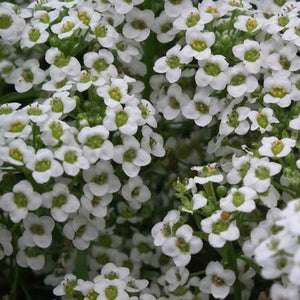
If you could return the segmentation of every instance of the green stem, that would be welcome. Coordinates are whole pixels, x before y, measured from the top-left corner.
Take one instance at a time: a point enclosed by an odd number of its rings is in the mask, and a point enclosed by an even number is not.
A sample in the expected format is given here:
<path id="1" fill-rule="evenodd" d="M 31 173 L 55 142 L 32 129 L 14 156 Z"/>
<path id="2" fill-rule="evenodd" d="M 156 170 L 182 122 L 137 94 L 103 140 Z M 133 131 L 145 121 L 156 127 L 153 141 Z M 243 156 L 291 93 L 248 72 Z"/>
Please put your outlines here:
<path id="1" fill-rule="evenodd" d="M 234 299 L 237 300 L 238 300 L 242 299 L 241 286 L 240 282 L 238 278 L 239 273 L 238 270 L 236 256 L 233 245 L 231 242 L 227 242 L 224 248 L 226 249 L 225 253 L 228 263 L 228 264 L 230 267 L 234 272 L 236 276 L 236 279 L 234 283 Z"/>
<path id="2" fill-rule="evenodd" d="M 16 263 L 13 269 L 14 271 L 13 282 L 12 287 L 9 295 L 9 299 L 12 300 L 16 300 L 17 298 L 17 289 L 19 273 L 19 268 L 17 264 Z"/>

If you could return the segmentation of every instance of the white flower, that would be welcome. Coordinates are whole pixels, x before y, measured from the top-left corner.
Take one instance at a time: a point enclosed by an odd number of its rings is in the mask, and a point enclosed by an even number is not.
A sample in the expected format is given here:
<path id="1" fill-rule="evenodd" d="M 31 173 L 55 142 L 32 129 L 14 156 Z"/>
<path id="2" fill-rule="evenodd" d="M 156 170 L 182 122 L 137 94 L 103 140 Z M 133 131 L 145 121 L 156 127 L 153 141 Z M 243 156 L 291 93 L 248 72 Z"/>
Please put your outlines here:
<path id="1" fill-rule="evenodd" d="M 144 1 L 142 0 L 134 0 L 130 1 L 124 0 L 113 0 L 111 1 L 115 8 L 116 12 L 119 14 L 126 14 L 132 10 L 135 5 L 138 5 L 142 3 Z"/>
<path id="2" fill-rule="evenodd" d="M 119 105 L 119 103 L 126 104 L 124 103 L 130 102 L 131 98 L 128 94 L 128 85 L 124 79 L 118 78 L 111 78 L 111 82 L 110 84 L 106 84 L 102 86 L 97 89 L 97 94 L 104 99 L 105 104 L 108 106 L 113 108 Z"/>
<path id="3" fill-rule="evenodd" d="M 37 25 L 33 26 L 29 25 L 27 25 L 24 30 L 22 36 L 20 43 L 21 48 L 26 48 L 24 47 L 30 48 L 34 47 L 37 44 L 42 44 L 46 42 L 49 36 L 49 34 L 46 30 L 41 28 Z"/>
<path id="4" fill-rule="evenodd" d="M 283 157 L 288 155 L 292 149 L 296 144 L 296 140 L 289 138 L 278 139 L 277 137 L 270 136 L 272 137 L 263 137 L 262 140 L 262 145 L 258 150 L 259 154 L 263 156 L 274 157 Z"/>
<path id="5" fill-rule="evenodd" d="M 171 48 L 167 51 L 166 56 L 164 56 L 158 59 L 155 63 L 154 67 L 154 71 L 158 73 L 166 73 L 166 77 L 169 82 L 172 83 L 178 81 L 181 75 L 181 67 L 183 64 L 187 64 L 193 59 L 182 54 L 181 50 L 181 46 L 177 43 L 175 46 Z"/>
<path id="6" fill-rule="evenodd" d="M 162 246 L 166 240 L 175 234 L 175 230 L 177 229 L 172 227 L 176 224 L 179 223 L 180 219 L 180 212 L 177 210 L 170 210 L 164 218 L 162 222 L 160 222 L 153 226 L 151 233 L 154 240 L 154 245 L 157 246 Z"/>
<path id="7" fill-rule="evenodd" d="M 67 293 L 72 293 L 74 288 L 77 284 L 77 279 L 75 275 L 71 274 L 67 274 L 63 277 L 65 278 L 60 282 L 60 284 L 53 289 L 53 294 L 56 296 L 62 296 L 66 295 L 67 290 L 69 292 Z"/>
<path id="8" fill-rule="evenodd" d="M 164 4 L 164 8 L 168 16 L 169 15 L 171 17 L 177 17 L 181 14 L 182 10 L 186 9 L 193 6 L 192 1 L 190 0 L 175 0 L 177 1 L 171 0 L 166 0 Z"/>
<path id="9" fill-rule="evenodd" d="M 240 182 L 244 177 L 247 173 L 250 167 L 250 158 L 249 156 L 245 156 L 237 157 L 234 155 L 233 154 L 232 161 L 232 167 L 231 169 L 227 175 L 227 179 L 228 183 L 232 184 L 236 184 Z"/>
<path id="10" fill-rule="evenodd" d="M 83 155 L 82 151 L 79 146 L 68 146 L 62 145 L 59 149 L 55 151 L 54 156 L 61 161 L 62 161 L 62 165 L 64 169 L 65 173 L 71 176 L 76 176 L 82 168 L 83 169 L 88 169 L 89 167 L 89 161 Z"/>
<path id="11" fill-rule="evenodd" d="M 1 260 L 6 256 L 10 256 L 13 252 L 13 248 L 11 243 L 12 237 L 11 233 L 6 229 L 1 229 L 0 232 L 0 243 L 1 247 L 0 254 L 0 260 Z"/>
<path id="12" fill-rule="evenodd" d="M 183 204 L 180 208 L 183 211 L 193 214 L 193 212 L 207 205 L 207 198 L 202 195 L 203 194 L 197 193 L 192 195 L 192 201 L 184 203 Z"/>
<path id="13" fill-rule="evenodd" d="M 49 71 L 51 78 L 55 79 L 56 82 L 59 82 L 63 80 L 67 77 L 67 78 L 77 76 L 80 74 L 81 66 L 79 62 L 75 57 L 71 57 L 65 56 L 65 54 L 55 47 L 54 47 L 47 50 L 45 57 L 46 62 L 51 65 L 49 69 Z"/>
<path id="14" fill-rule="evenodd" d="M 114 155 L 113 160 L 120 164 L 122 164 L 122 168 L 126 175 L 130 177 L 134 177 L 138 175 L 141 166 L 144 166 L 149 164 L 151 160 L 150 154 L 144 150 L 140 148 L 139 142 L 132 136 L 124 136 L 123 141 L 123 145 L 119 145 L 115 147 L 115 151 Z"/>
<path id="15" fill-rule="evenodd" d="M 29 170 L 33 171 L 32 174 L 33 177 L 37 183 L 46 183 L 50 178 L 51 177 L 58 177 L 62 175 L 63 173 L 63 169 L 59 162 L 56 161 L 52 152 L 48 149 L 41 149 L 37 151 L 37 152 L 31 160 L 27 162 L 26 166 Z"/>
<path id="16" fill-rule="evenodd" d="M 163 10 L 158 17 L 155 18 L 155 21 L 152 27 L 152 29 L 156 34 L 157 40 L 162 43 L 167 43 L 173 40 L 178 32 L 180 31 L 174 27 L 173 24 L 174 18 L 171 17 L 167 15 L 165 11 Z"/>
<path id="17" fill-rule="evenodd" d="M 181 87 L 177 84 L 172 84 L 168 89 L 167 94 L 161 99 L 160 100 L 157 105 L 158 110 L 163 113 L 165 119 L 169 120 L 173 120 L 174 119 L 180 114 L 181 110 L 181 108 L 189 102 L 189 98 L 188 95 L 184 94 L 182 91 Z"/>
<path id="18" fill-rule="evenodd" d="M 264 80 L 264 86 L 263 91 L 265 94 L 263 100 L 266 104 L 272 103 L 276 104 L 281 107 L 286 107 L 290 106 L 291 102 L 291 97 L 290 92 L 291 94 L 292 87 L 291 83 L 289 79 L 283 75 L 281 77 L 279 73 L 278 75 L 280 76 L 269 76 Z"/>
<path id="19" fill-rule="evenodd" d="M 88 187 L 92 194 L 96 196 L 103 196 L 107 193 L 114 193 L 119 190 L 121 185 L 118 177 L 114 175 L 114 170 L 110 162 L 104 161 L 99 161 L 96 165 L 92 165 L 88 170 L 83 170 L 83 178 L 87 184 Z"/>
<path id="20" fill-rule="evenodd" d="M 164 156 L 166 152 L 163 146 L 164 141 L 163 140 L 162 136 L 157 133 L 154 132 L 148 125 L 142 127 L 142 131 L 143 137 L 141 141 L 141 147 L 150 154 L 151 154 L 157 157 L 162 157 Z"/>
<path id="21" fill-rule="evenodd" d="M 99 23 L 91 25 L 91 28 L 93 32 L 93 36 L 96 37 L 100 45 L 104 47 L 111 48 L 117 41 L 119 39 L 119 35 L 115 28 L 109 24 L 107 24 L 102 22 L 100 23 Z"/>
<path id="22" fill-rule="evenodd" d="M 290 72 L 296 71 L 300 69 L 300 58 L 297 54 L 298 49 L 299 48 L 292 44 L 287 44 L 287 45 L 281 48 L 280 49 L 278 53 L 273 53 L 269 55 L 266 59 L 266 63 L 272 70 L 279 71 L 283 70 L 292 71 Z"/>
<path id="23" fill-rule="evenodd" d="M 267 20 L 265 24 L 265 30 L 270 34 L 275 34 L 286 28 L 290 28 L 292 23 L 294 22 L 293 18 L 288 14 L 277 14 L 272 16 L 268 19 Z"/>
<path id="24" fill-rule="evenodd" d="M 16 113 L 10 114 L 4 119 L 2 124 L 1 125 L 4 132 L 3 134 L 5 138 L 11 139 L 16 138 L 20 138 L 27 139 L 32 130 L 31 126 L 29 124 L 29 117 L 25 113 L 21 111 L 17 111 Z"/>
<path id="25" fill-rule="evenodd" d="M 81 23 L 79 19 L 74 17 L 69 16 L 65 16 L 59 23 L 55 23 L 55 24 L 51 26 L 51 31 L 57 35 L 59 39 L 64 39 L 68 37 L 72 36 L 75 30 L 80 28 L 82 23 Z"/>
<path id="26" fill-rule="evenodd" d="M 182 53 L 184 56 L 192 58 L 193 57 L 198 60 L 204 60 L 210 57 L 211 53 L 211 51 L 210 47 L 214 44 L 215 40 L 215 34 L 212 32 L 202 32 L 195 29 L 192 29 L 186 32 L 186 41 L 188 45 L 187 45 L 182 49 Z"/>
<path id="27" fill-rule="evenodd" d="M 235 221 L 230 221 L 230 214 L 227 212 L 222 212 L 220 209 L 213 214 L 209 217 L 201 221 L 201 227 L 204 232 L 209 234 L 208 239 L 210 245 L 216 248 L 222 248 L 227 241 L 233 241 L 239 239 L 240 233 Z"/>
<path id="28" fill-rule="evenodd" d="M 254 76 L 250 75 L 243 63 L 240 63 L 228 69 L 228 76 L 230 77 L 230 81 L 227 87 L 227 90 L 230 95 L 235 98 L 241 97 L 247 93 L 251 93 L 256 90 L 258 86 L 258 82 L 256 78 Z"/>
<path id="29" fill-rule="evenodd" d="M 38 217 L 38 216 L 30 212 L 23 222 L 24 228 L 25 230 L 23 234 L 24 243 L 31 247 L 35 245 L 41 248 L 45 248 L 49 247 L 52 241 L 52 232 L 54 228 L 55 224 L 52 218 L 47 216 Z"/>
<path id="30" fill-rule="evenodd" d="M 218 171 L 216 167 L 216 163 L 212 163 L 205 166 L 194 166 L 190 169 L 198 172 L 198 174 L 193 179 L 195 183 L 201 184 L 205 184 L 209 182 L 218 182 L 216 183 L 222 182 L 223 178 L 223 175 Z"/>
<path id="31" fill-rule="evenodd" d="M 175 266 L 177 267 L 172 267 L 167 271 L 165 276 L 165 280 L 168 284 L 168 290 L 172 291 L 176 290 L 179 286 L 181 286 L 185 285 L 188 280 L 189 276 L 189 271 L 185 267 L 181 267 Z"/>
<path id="32" fill-rule="evenodd" d="M 191 258 L 191 254 L 196 254 L 202 249 L 203 245 L 202 241 L 200 238 L 193 236 L 193 229 L 189 225 L 185 224 L 178 228 L 175 233 L 175 236 L 168 239 L 163 243 L 162 248 L 163 253 L 173 258 L 174 262 L 176 266 L 185 266 L 189 263 Z"/>
<path id="33" fill-rule="evenodd" d="M 84 194 L 81 198 L 81 203 L 82 207 L 95 217 L 101 218 L 106 216 L 108 211 L 108 204 L 112 202 L 113 196 L 112 194 L 108 193 L 100 197 L 101 196 L 95 196 L 90 190 L 87 184 L 83 187 Z"/>
<path id="34" fill-rule="evenodd" d="M 251 166 L 243 180 L 244 184 L 245 185 L 254 189 L 258 192 L 261 193 L 267 191 L 270 186 L 271 182 L 271 177 L 277 174 L 281 171 L 282 167 L 280 164 L 272 162 L 269 161 L 269 158 L 265 157 L 260 159 L 259 158 L 255 158 L 251 159 Z"/>
<path id="35" fill-rule="evenodd" d="M 24 268 L 30 267 L 33 270 L 41 270 L 44 266 L 46 260 L 45 259 L 42 249 L 41 249 L 36 246 L 29 246 L 25 243 L 25 239 L 22 237 L 18 239 L 18 244 L 19 250 L 16 256 L 16 261 L 18 265 Z"/>
<path id="36" fill-rule="evenodd" d="M 136 44 L 133 43 L 133 41 L 125 39 L 120 37 L 120 38 L 114 40 L 114 44 L 113 47 L 117 52 L 117 53 L 121 60 L 125 62 L 126 63 L 130 63 L 134 57 L 138 56 L 140 52 L 139 51 Z"/>
<path id="37" fill-rule="evenodd" d="M 209 86 L 216 90 L 223 90 L 228 83 L 228 75 L 223 71 L 226 71 L 228 67 L 228 63 L 223 55 L 210 55 L 206 60 L 200 61 L 198 63 L 200 67 L 197 71 L 195 77 L 196 84 L 200 87 L 204 87 Z"/>
<path id="38" fill-rule="evenodd" d="M 96 73 L 94 74 L 105 76 L 117 77 L 117 71 L 114 65 L 112 65 L 114 58 L 112 54 L 112 53 L 105 49 L 101 49 L 98 53 L 94 52 L 91 52 L 85 53 L 83 58 L 85 66 L 89 68 L 92 68 L 92 71 Z"/>
<path id="39" fill-rule="evenodd" d="M 51 116 L 58 119 L 59 118 L 64 114 L 66 114 L 74 110 L 76 106 L 76 102 L 74 98 L 69 97 L 69 92 L 65 91 L 61 92 L 57 92 L 52 95 L 51 98 L 46 99 L 43 104 L 45 105 L 49 105 L 51 108 Z"/>
<path id="40" fill-rule="evenodd" d="M 13 186 L 12 192 L 3 194 L 0 199 L 0 205 L 1 209 L 9 213 L 10 219 L 15 223 L 19 222 L 26 217 L 29 211 L 33 211 L 39 208 L 42 202 L 40 194 L 34 191 L 31 184 L 27 180 L 22 180 Z"/>
<path id="41" fill-rule="evenodd" d="M 23 18 L 17 15 L 13 9 L 8 7 L 1 6 L 0 9 L 0 22 L 1 20 L 0 34 L 1 38 L 8 43 L 15 44 L 20 38 L 25 25 L 25 22 Z"/>
<path id="42" fill-rule="evenodd" d="M 270 290 L 270 295 L 271 299 L 275 300 L 279 300 L 283 298 L 294 300 L 298 299 L 300 295 L 299 296 L 298 282 L 294 283 L 298 285 L 294 285 L 292 284 L 286 285 L 281 285 L 280 283 L 276 282 L 275 282 L 272 286 Z"/>
<path id="43" fill-rule="evenodd" d="M 73 244 L 76 248 L 80 250 L 84 250 L 88 248 L 90 244 L 91 241 L 95 240 L 98 236 L 98 230 L 85 216 L 81 215 L 77 215 L 73 220 L 69 220 L 65 225 L 63 228 L 63 232 L 66 237 L 71 240 Z"/>
<path id="44" fill-rule="evenodd" d="M 150 33 L 150 29 L 153 25 L 154 21 L 154 14 L 152 10 L 141 10 L 137 8 L 133 8 L 127 15 L 126 13 L 126 22 L 124 26 L 123 27 L 122 31 L 125 37 L 136 40 L 138 42 L 144 41 L 148 37 Z"/>
<path id="45" fill-rule="evenodd" d="M 271 131 L 273 127 L 271 124 L 274 123 L 279 123 L 279 121 L 275 116 L 274 118 L 274 113 L 272 109 L 270 108 L 264 108 L 260 111 L 251 111 L 248 115 L 248 116 L 252 123 L 251 128 L 251 130 L 255 130 L 259 129 L 261 133 L 263 133 Z"/>
<path id="46" fill-rule="evenodd" d="M 281 195 L 273 185 L 271 185 L 269 189 L 265 192 L 261 193 L 257 193 L 258 197 L 265 206 L 269 208 L 273 208 L 277 206 L 277 203 L 281 196 Z"/>
<path id="47" fill-rule="evenodd" d="M 206 274 L 207 276 L 200 281 L 200 286 L 199 286 L 201 291 L 207 294 L 212 294 L 214 298 L 218 299 L 222 299 L 226 298 L 230 291 L 230 287 L 234 284 L 236 278 L 234 272 L 231 270 L 225 269 L 220 262 L 216 262 L 212 261 L 207 265 L 206 270 Z"/>
<path id="48" fill-rule="evenodd" d="M 25 142 L 21 139 L 15 139 L 10 142 L 8 146 L 4 147 L 0 147 L 0 154 L 1 160 L 2 160 L 15 165 L 21 166 L 25 164 L 32 159 L 32 157 L 34 154 L 34 148 L 25 144 Z"/>
<path id="49" fill-rule="evenodd" d="M 239 30 L 249 33 L 254 33 L 256 32 L 262 27 L 263 23 L 263 19 L 257 18 L 252 18 L 249 16 L 243 15 L 239 15 L 241 16 L 238 16 L 237 20 L 234 24 L 234 27 Z"/>
<path id="50" fill-rule="evenodd" d="M 138 125 L 141 126 L 147 124 L 152 127 L 155 128 L 157 127 L 157 122 L 155 117 L 156 113 L 156 111 L 152 104 L 147 100 L 143 99 L 141 99 L 139 104 L 137 105 L 139 110 L 140 110 L 141 116 L 142 117 L 138 119 Z M 145 126 L 143 127 L 147 127 L 149 126 Z"/>
<path id="51" fill-rule="evenodd" d="M 34 27 L 38 27 L 39 29 L 44 30 L 48 28 L 51 22 L 52 23 L 59 15 L 59 11 L 57 10 L 53 10 L 48 12 L 45 10 L 35 10 L 33 13 L 33 18 L 32 16 L 31 22 Z"/>
<path id="52" fill-rule="evenodd" d="M 99 294 L 99 299 L 108 300 L 112 299 L 117 300 L 129 300 L 129 297 L 125 290 L 126 284 L 126 282 L 122 280 L 116 279 L 111 280 L 103 278 L 99 279 L 101 280 L 95 282 L 94 290 Z"/>
<path id="53" fill-rule="evenodd" d="M 233 54 L 242 61 L 245 66 L 245 67 L 249 73 L 255 74 L 259 72 L 262 65 L 263 59 L 260 47 L 260 44 L 257 42 L 252 40 L 246 39 L 243 43 L 235 46 L 232 49 Z"/>
<path id="54" fill-rule="evenodd" d="M 86 4 L 88 3 L 84 3 L 77 6 L 76 9 L 70 9 L 68 13 L 70 17 L 74 18 L 75 20 L 80 22 L 79 28 L 84 29 L 88 29 L 94 25 L 98 24 L 101 18 L 101 14 L 99 12 L 95 11 L 92 5 Z"/>
<path id="55" fill-rule="evenodd" d="M 137 232 L 133 234 L 132 240 L 133 246 L 130 252 L 130 259 L 134 262 L 132 263 L 141 262 L 148 264 L 150 264 L 153 256 L 153 247 L 154 249 L 153 241 L 151 236 L 145 236 Z"/>
<path id="56" fill-rule="evenodd" d="M 198 90 L 195 94 L 193 99 L 184 105 L 182 109 L 182 113 L 185 117 L 189 119 L 193 119 L 196 124 L 201 127 L 207 126 L 211 121 L 213 116 L 218 113 L 220 109 L 218 105 L 219 100 L 210 96 L 211 90 L 203 88 Z"/>
<path id="57" fill-rule="evenodd" d="M 224 135 L 226 136 L 233 132 L 234 132 L 239 135 L 245 135 L 248 131 L 250 127 L 250 126 L 246 119 L 247 119 L 248 115 L 250 112 L 250 108 L 241 106 L 233 110 L 230 106 L 224 110 L 221 115 L 221 122 L 219 130 L 220 135 Z"/>
<path id="58" fill-rule="evenodd" d="M 34 102 L 23 108 L 26 112 L 28 116 L 31 121 L 40 125 L 49 117 L 48 112 L 49 112 L 51 108 L 49 105 L 39 104 L 38 102 Z"/>
<path id="59" fill-rule="evenodd" d="M 300 46 L 300 38 L 298 34 L 300 26 L 299 19 L 300 18 L 295 18 L 291 21 L 293 22 L 290 22 L 289 27 L 282 35 L 282 39 L 286 41 L 288 41 L 294 44 L 298 47 Z"/>
<path id="60" fill-rule="evenodd" d="M 210 14 L 202 11 L 194 7 L 190 7 L 192 8 L 187 8 L 182 10 L 180 15 L 173 23 L 175 28 L 179 30 L 190 30 L 190 28 L 194 28 L 198 30 L 202 30 L 204 29 L 204 25 L 210 22 L 213 18 L 214 17 Z"/>
<path id="61" fill-rule="evenodd" d="M 230 212 L 238 211 L 248 213 L 254 210 L 256 207 L 254 199 L 258 198 L 257 197 L 257 192 L 252 189 L 248 187 L 242 187 L 238 189 L 236 188 L 232 188 L 229 193 L 226 197 L 220 199 L 220 208 L 225 211 Z"/>
<path id="62" fill-rule="evenodd" d="M 85 157 L 90 163 L 94 163 L 100 159 L 105 160 L 109 160 L 113 157 L 114 153 L 114 147 L 112 143 L 108 139 L 109 135 L 109 131 L 103 125 L 99 125 L 94 127 L 85 127 L 79 132 L 78 137 L 78 141 L 83 145 L 82 152 Z"/>
<path id="63" fill-rule="evenodd" d="M 23 93 L 29 90 L 35 85 L 39 84 L 44 81 L 45 77 L 45 72 L 41 69 L 39 67 L 39 61 L 36 59 L 29 59 L 24 62 L 21 67 L 17 68 L 12 72 L 11 76 L 14 80 L 15 88 L 18 93 Z"/>
<path id="64" fill-rule="evenodd" d="M 58 183 L 53 186 L 53 191 L 42 194 L 43 200 L 43 205 L 47 208 L 51 209 L 50 212 L 53 219 L 59 222 L 63 222 L 67 220 L 70 214 L 77 212 L 79 208 L 80 204 L 78 200 L 75 196 L 71 194 L 66 184 Z"/>
<path id="65" fill-rule="evenodd" d="M 41 131 L 41 139 L 46 146 L 57 146 L 59 143 L 70 144 L 74 141 L 74 137 L 71 131 L 73 129 L 67 123 L 62 121 L 50 118 L 49 118 L 42 128 Z"/>
<path id="66" fill-rule="evenodd" d="M 138 176 L 133 178 L 129 178 L 127 184 L 123 185 L 122 188 L 121 193 L 124 198 L 128 201 L 130 207 L 134 209 L 140 209 L 143 203 L 148 201 L 151 197 L 151 193 L 149 189 L 145 184 L 144 186 L 142 179 Z"/>
<path id="67" fill-rule="evenodd" d="M 118 130 L 122 133 L 126 135 L 134 135 L 137 131 L 138 126 L 137 123 L 139 119 L 141 114 L 137 107 L 133 106 L 126 106 L 124 109 L 119 103 L 119 105 L 113 108 L 109 107 L 106 108 L 106 116 L 104 117 L 103 124 L 109 131 L 114 131 Z"/>

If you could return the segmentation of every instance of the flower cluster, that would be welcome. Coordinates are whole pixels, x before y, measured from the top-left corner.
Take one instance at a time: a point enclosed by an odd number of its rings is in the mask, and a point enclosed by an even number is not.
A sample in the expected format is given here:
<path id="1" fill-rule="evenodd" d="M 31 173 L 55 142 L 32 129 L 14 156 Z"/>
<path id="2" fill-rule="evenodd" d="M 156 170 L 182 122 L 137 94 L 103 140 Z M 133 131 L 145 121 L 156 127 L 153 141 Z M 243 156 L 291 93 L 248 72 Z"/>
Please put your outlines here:
<path id="1" fill-rule="evenodd" d="M 1 1 L 0 8 L 0 101 L 0 288 L 13 300 L 26 297 L 36 291 L 30 281 L 42 280 L 61 299 L 140 300 L 248 299 L 298 299 L 300 295 L 299 203 L 300 195 L 300 157 L 299 153 L 300 101 L 300 3 L 292 0 L 205 0 L 201 1 L 185 0 L 38 0 L 25 5 Z"/>

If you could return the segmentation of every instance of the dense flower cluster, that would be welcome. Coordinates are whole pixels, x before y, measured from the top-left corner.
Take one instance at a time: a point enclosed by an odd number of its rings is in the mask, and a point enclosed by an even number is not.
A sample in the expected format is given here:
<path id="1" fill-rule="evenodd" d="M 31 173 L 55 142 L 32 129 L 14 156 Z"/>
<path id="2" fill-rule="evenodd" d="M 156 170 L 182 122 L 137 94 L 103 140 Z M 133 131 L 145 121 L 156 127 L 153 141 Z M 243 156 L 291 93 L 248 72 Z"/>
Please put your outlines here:
<path id="1" fill-rule="evenodd" d="M 4 95 L 0 100 L 0 272 L 13 278 L 11 286 L 0 278 L 0 285 L 12 300 L 32 292 L 29 284 L 20 282 L 19 272 L 31 278 L 42 278 L 45 285 L 50 286 L 55 296 L 65 299 L 103 300 L 226 299 L 286 299 L 297 300 L 300 296 L 300 229 L 300 158 L 299 153 L 300 101 L 300 2 L 280 0 L 205 0 L 201 1 L 183 0 L 37 0 L 27 5 L 4 2 L 0 3 L 0 91 Z"/>

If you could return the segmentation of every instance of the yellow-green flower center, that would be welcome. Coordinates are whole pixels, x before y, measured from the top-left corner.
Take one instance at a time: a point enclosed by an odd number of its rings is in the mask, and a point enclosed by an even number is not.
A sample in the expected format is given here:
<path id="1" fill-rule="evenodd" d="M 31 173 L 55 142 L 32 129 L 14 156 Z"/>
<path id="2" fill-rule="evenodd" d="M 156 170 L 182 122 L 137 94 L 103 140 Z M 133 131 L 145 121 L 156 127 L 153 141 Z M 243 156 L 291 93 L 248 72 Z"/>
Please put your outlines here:
<path id="1" fill-rule="evenodd" d="M 30 41 L 35 42 L 40 38 L 40 34 L 41 35 L 39 30 L 35 28 L 33 28 L 29 31 L 28 36 Z"/>
<path id="2" fill-rule="evenodd" d="M 66 195 L 62 194 L 57 196 L 56 196 L 52 198 L 52 207 L 60 208 L 61 207 L 67 203 L 67 199 Z"/>
<path id="3" fill-rule="evenodd" d="M 188 27 L 192 27 L 196 25 L 199 21 L 200 19 L 200 15 L 197 13 L 192 12 L 186 20 L 186 24 Z"/>
<path id="4" fill-rule="evenodd" d="M 0 29 L 8 29 L 11 25 L 13 22 L 11 16 L 6 14 L 2 14 L 1 16 L 0 14 Z"/>
<path id="5" fill-rule="evenodd" d="M 180 61 L 178 57 L 174 55 L 171 56 L 166 59 L 167 66 L 168 65 L 171 69 L 175 69 L 180 66 Z"/>
<path id="6" fill-rule="evenodd" d="M 78 13 L 78 17 L 80 21 L 86 25 L 88 25 L 90 22 L 91 18 L 86 11 L 81 11 L 79 12 Z"/>
<path id="7" fill-rule="evenodd" d="M 101 59 L 96 60 L 93 65 L 93 67 L 96 71 L 100 73 L 101 72 L 106 70 L 109 66 L 109 65 L 104 58 L 99 58 Z"/>
<path id="8" fill-rule="evenodd" d="M 283 150 L 284 146 L 283 142 L 280 140 L 276 141 L 273 141 L 271 147 L 271 149 L 274 155 L 278 155 Z"/>
<path id="9" fill-rule="evenodd" d="M 256 118 L 257 121 L 260 127 L 265 128 L 267 127 L 269 123 L 267 115 L 263 113 L 259 113 Z"/>
<path id="10" fill-rule="evenodd" d="M 189 44 L 193 50 L 198 51 L 196 52 L 200 52 L 206 49 L 207 47 L 207 46 L 204 40 L 200 38 L 199 39 L 195 39 Z"/>
<path id="11" fill-rule="evenodd" d="M 249 61 L 250 62 L 255 62 L 260 56 L 260 54 L 258 50 L 256 49 L 251 49 L 247 51 L 246 51 L 244 56 L 245 60 Z"/>
<path id="12" fill-rule="evenodd" d="M 16 193 L 14 193 L 13 200 L 17 207 L 22 208 L 27 207 L 28 200 L 27 199 L 27 198 L 24 193 L 20 192 Z"/>
<path id="13" fill-rule="evenodd" d="M 128 115 L 125 110 L 120 110 L 116 112 L 115 123 L 118 126 L 116 127 L 120 127 L 124 125 L 125 125 L 128 120 Z"/>
<path id="14" fill-rule="evenodd" d="M 238 207 L 242 205 L 245 201 L 245 197 L 244 194 L 238 191 L 234 192 L 234 193 L 232 197 L 233 197 L 232 203 L 233 201 L 234 206 Z"/>
<path id="15" fill-rule="evenodd" d="M 61 31 L 61 33 L 65 33 L 70 31 L 75 27 L 75 23 L 70 21 L 66 21 L 62 26 Z"/>
<path id="16" fill-rule="evenodd" d="M 23 160 L 23 156 L 22 152 L 18 149 L 20 148 L 10 148 L 9 151 L 9 156 L 15 160 L 22 162 Z"/>
<path id="17" fill-rule="evenodd" d="M 116 86 L 112 87 L 111 86 L 108 92 L 109 96 L 114 100 L 119 102 L 121 100 L 122 96 L 120 88 Z"/>
<path id="18" fill-rule="evenodd" d="M 52 121 L 49 127 L 51 130 L 52 135 L 55 139 L 59 140 L 60 138 L 63 134 L 63 128 L 60 122 L 58 121 Z"/>
<path id="19" fill-rule="evenodd" d="M 123 156 L 123 160 L 126 162 L 132 162 L 136 157 L 136 150 L 133 148 L 132 148 L 128 149 L 128 150 L 124 152 Z"/>
<path id="20" fill-rule="evenodd" d="M 24 122 L 19 121 L 15 121 L 11 123 L 9 128 L 9 132 L 14 133 L 20 132 L 25 128 L 26 124 L 22 123 Z"/>
<path id="21" fill-rule="evenodd" d="M 205 64 L 204 69 L 205 73 L 211 76 L 215 76 L 214 77 L 218 75 L 221 71 L 221 70 L 220 66 L 216 63 L 213 63 L 209 62 Z"/>
<path id="22" fill-rule="evenodd" d="M 37 161 L 35 165 L 35 171 L 40 172 L 44 172 L 50 169 L 51 165 L 51 161 L 47 159 L 42 159 L 44 160 Z"/>
<path id="23" fill-rule="evenodd" d="M 257 20 L 249 18 L 248 19 L 246 23 L 246 28 L 248 32 L 252 32 L 257 26 L 258 25 Z"/>
<path id="24" fill-rule="evenodd" d="M 283 98 L 287 93 L 287 91 L 281 86 L 273 86 L 271 90 L 269 92 L 270 95 L 275 98 Z"/>
<path id="25" fill-rule="evenodd" d="M 93 135 L 93 136 L 88 137 L 85 143 L 86 146 L 92 149 L 94 149 L 101 148 L 104 142 L 104 140 L 101 136 L 97 135 Z"/>
<path id="26" fill-rule="evenodd" d="M 66 152 L 64 156 L 64 161 L 66 161 L 68 163 L 72 164 L 76 162 L 77 162 L 77 153 L 75 151 L 69 150 L 71 151 Z"/>
<path id="27" fill-rule="evenodd" d="M 22 78 L 23 76 L 24 81 L 28 83 L 33 81 L 34 77 L 34 76 L 33 72 L 29 69 L 24 69 L 22 73 Z"/>

